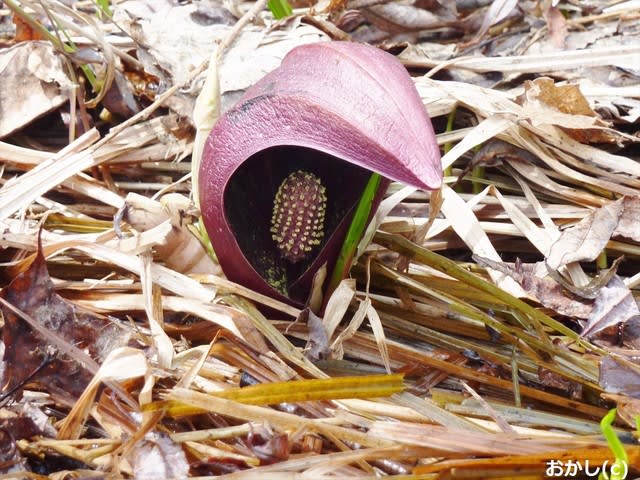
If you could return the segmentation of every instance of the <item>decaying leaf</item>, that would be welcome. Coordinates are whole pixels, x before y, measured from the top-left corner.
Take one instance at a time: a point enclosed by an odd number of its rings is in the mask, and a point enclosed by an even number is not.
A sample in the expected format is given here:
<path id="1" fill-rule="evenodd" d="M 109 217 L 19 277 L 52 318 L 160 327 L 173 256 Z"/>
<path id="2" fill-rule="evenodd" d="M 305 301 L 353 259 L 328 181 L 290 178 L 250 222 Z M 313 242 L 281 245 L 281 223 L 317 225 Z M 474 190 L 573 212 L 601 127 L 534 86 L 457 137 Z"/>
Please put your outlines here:
<path id="1" fill-rule="evenodd" d="M 415 6 L 392 2 L 375 5 L 361 10 L 361 14 L 370 22 L 382 30 L 392 34 L 409 31 L 416 31 L 436 28 L 444 24 L 443 20 L 428 10 L 422 9 Z"/>
<path id="2" fill-rule="evenodd" d="M 2 309 L 6 323 L 2 331 L 5 350 L 3 359 L 5 363 L 2 382 L 6 391 L 20 386 L 23 381 L 40 386 L 57 395 L 67 403 L 73 402 L 82 392 L 97 370 L 97 362 L 105 358 L 111 350 L 126 340 L 121 329 L 107 319 L 85 311 L 57 295 L 48 273 L 43 253 L 39 250 L 27 270 L 17 276 L 2 292 Z"/>
<path id="3" fill-rule="evenodd" d="M 546 262 L 550 267 L 556 269 L 572 262 L 587 261 L 592 261 L 598 256 L 613 235 L 619 235 L 631 238 L 637 241 L 640 239 L 640 227 L 637 222 L 640 198 L 636 197 L 624 197 L 597 209 L 574 226 L 563 231 L 559 239 L 552 246 Z"/>
<path id="4" fill-rule="evenodd" d="M 2 80 L 0 87 L 0 139 L 28 124 L 37 118 L 56 109 L 68 101 L 73 85 L 63 67 L 62 55 L 58 54 L 49 42 L 32 41 L 18 44 L 10 48 L 0 51 L 0 76 Z"/>
<path id="5" fill-rule="evenodd" d="M 479 42 L 488 31 L 490 27 L 502 21 L 517 7 L 518 2 L 514 0 L 493 0 L 486 12 L 480 27 L 473 39 L 468 43 L 465 46 L 471 45 Z"/>
<path id="6" fill-rule="evenodd" d="M 621 203 L 623 209 L 619 217 L 619 221 L 613 231 L 613 235 L 617 235 L 640 242 L 640 226 L 639 222 L 640 216 L 640 196 L 635 196 L 633 197 L 624 197 L 616 202 Z"/>
<path id="7" fill-rule="evenodd" d="M 144 354 L 139 350 L 128 347 L 120 347 L 112 350 L 106 358 L 70 411 L 60 426 L 58 434 L 58 439 L 78 439 L 93 405 L 94 398 L 99 387 L 104 383 L 123 381 L 148 375 L 149 368 Z"/>
<path id="8" fill-rule="evenodd" d="M 533 164 L 537 163 L 536 157 L 530 152 L 514 145 L 494 138 L 484 143 L 482 147 L 476 152 L 471 160 L 459 175 L 457 180 L 451 187 L 455 188 L 459 182 L 463 180 L 464 176 L 471 172 L 473 168 L 480 166 L 485 166 L 494 167 L 500 165 L 506 160 L 525 162 Z"/>
<path id="9" fill-rule="evenodd" d="M 181 447 L 171 440 L 168 435 L 160 433 L 153 432 L 146 435 L 144 439 L 136 445 L 130 456 L 134 474 L 136 480 L 155 480 L 163 478 L 167 479 L 172 478 L 187 478 L 189 471 L 189 465 L 184 452 Z"/>
<path id="10" fill-rule="evenodd" d="M 138 1 L 121 2 L 115 9 L 114 17 L 119 25 L 127 31 L 140 47 L 136 51 L 147 72 L 160 79 L 159 86 L 161 92 L 168 85 L 182 84 L 187 80 L 191 71 L 209 59 L 215 45 L 229 34 L 233 17 L 227 14 L 217 16 L 203 15 L 197 3 L 174 5 L 170 2 L 156 2 L 141 9 Z M 319 30 L 309 25 L 303 25 L 290 31 L 273 31 L 266 34 L 262 29 L 250 27 L 243 29 L 220 65 L 220 87 L 222 112 L 234 105 L 245 89 L 257 82 L 264 75 L 277 67 L 288 51 L 298 45 L 319 41 L 327 38 Z M 195 100 L 200 88 L 182 91 L 167 100 L 167 106 L 188 120 L 192 118 Z M 194 84 L 199 85 L 203 79 L 198 79 Z"/>
<path id="11" fill-rule="evenodd" d="M 22 451 L 18 447 L 18 442 L 38 436 L 51 436 L 55 435 L 55 431 L 52 426 L 48 423 L 48 418 L 43 412 L 27 402 L 18 413 L 6 409 L 2 409 L 0 421 L 0 475 L 12 474 L 16 475 L 20 472 L 24 472 L 28 471 L 25 457 Z M 40 421 L 44 418 L 44 422 Z"/>
<path id="12" fill-rule="evenodd" d="M 543 14 L 546 21 L 552 43 L 556 48 L 561 49 L 565 47 L 566 41 L 566 37 L 568 32 L 566 20 L 557 6 L 549 3 L 544 10 Z"/>
<path id="13" fill-rule="evenodd" d="M 123 216 L 130 225 L 140 232 L 147 231 L 163 222 L 170 221 L 171 225 L 171 230 L 162 243 L 154 248 L 156 253 L 167 266 L 181 273 L 190 274 L 204 274 L 221 275 L 221 270 L 208 254 L 201 243 L 188 229 L 198 212 L 186 197 L 179 194 L 170 194 L 163 196 L 159 202 L 131 192 L 125 199 L 125 212 Z"/>
<path id="14" fill-rule="evenodd" d="M 520 262 L 512 263 L 498 262 L 478 256 L 473 257 L 480 264 L 505 273 L 510 276 L 520 284 L 527 294 L 545 306 L 560 314 L 581 319 L 587 319 L 592 312 L 592 302 L 588 300 L 577 298 L 569 294 L 560 283 L 548 276 L 544 263 L 529 264 Z"/>
<path id="15" fill-rule="evenodd" d="M 329 339 L 324 325 L 322 319 L 318 317 L 315 313 L 308 308 L 305 308 L 301 313 L 297 320 L 302 321 L 306 320 L 309 336 L 305 350 L 305 354 L 310 360 L 315 361 L 326 358 L 329 353 Z"/>
<path id="16" fill-rule="evenodd" d="M 579 86 L 574 84 L 564 85 L 556 85 L 551 78 L 542 77 L 524 83 L 525 92 L 519 101 L 523 108 L 524 114 L 531 119 L 534 124 L 552 124 L 563 128 L 566 133 L 579 142 L 584 143 L 614 142 L 617 137 L 610 134 L 602 128 L 609 126 L 591 108 L 589 103 L 580 90 Z"/>
<path id="17" fill-rule="evenodd" d="M 640 398 L 635 398 L 624 395 L 624 393 L 620 394 L 614 394 L 608 393 L 601 396 L 606 400 L 616 402 L 617 414 L 627 425 L 633 429 L 637 427 L 636 418 L 640 417 Z"/>
<path id="18" fill-rule="evenodd" d="M 640 311 L 636 302 L 630 290 L 618 276 L 614 276 L 605 287 L 601 288 L 594 302 L 593 310 L 590 315 L 581 335 L 587 337 L 614 325 L 627 322 L 633 318 L 640 316 Z"/>
<path id="19" fill-rule="evenodd" d="M 619 363 L 611 357 L 607 356 L 602 359 L 600 363 L 600 374 L 599 383 L 607 393 L 624 394 L 640 400 L 640 374 L 637 370 L 633 370 Z"/>
<path id="20" fill-rule="evenodd" d="M 260 459 L 260 465 L 268 465 L 285 460 L 289 457 L 291 445 L 289 440 L 289 436 L 285 433 L 278 433 L 274 432 L 266 426 L 262 426 L 259 428 L 250 432 L 247 437 L 246 442 L 252 453 Z"/>

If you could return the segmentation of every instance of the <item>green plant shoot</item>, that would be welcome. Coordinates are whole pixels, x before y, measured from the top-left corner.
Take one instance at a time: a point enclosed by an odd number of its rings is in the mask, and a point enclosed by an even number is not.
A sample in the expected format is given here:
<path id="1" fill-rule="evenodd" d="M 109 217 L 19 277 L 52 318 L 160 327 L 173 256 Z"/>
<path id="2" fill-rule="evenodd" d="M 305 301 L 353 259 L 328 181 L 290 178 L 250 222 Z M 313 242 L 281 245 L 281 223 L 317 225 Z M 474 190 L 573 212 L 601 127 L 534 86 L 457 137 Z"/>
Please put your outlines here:
<path id="1" fill-rule="evenodd" d="M 603 417 L 600 423 L 601 430 L 607 442 L 610 449 L 615 457 L 615 461 L 611 467 L 611 474 L 608 478 L 611 480 L 623 480 L 623 472 L 626 472 L 628 464 L 628 456 L 621 441 L 612 427 L 612 425 L 616 417 L 617 409 L 613 408 Z M 604 480 L 607 478 L 602 471 L 599 476 L 599 480 Z"/>
<path id="2" fill-rule="evenodd" d="M 380 185 L 381 177 L 378 173 L 373 173 L 370 177 L 359 201 L 332 273 L 329 285 L 326 294 L 326 298 L 328 298 L 348 272 L 351 267 L 352 262 L 359 243 L 366 228 L 368 219 L 370 215 L 373 201 Z"/>
<path id="3" fill-rule="evenodd" d="M 287 0 L 269 0 L 267 5 L 269 9 L 277 20 L 284 18 L 292 14 L 292 8 L 290 4 L 289 4 Z"/>
<path id="4" fill-rule="evenodd" d="M 112 12 L 110 8 L 110 0 L 95 0 L 96 4 L 99 8 L 100 11 L 109 18 L 111 18 L 112 14 Z"/>

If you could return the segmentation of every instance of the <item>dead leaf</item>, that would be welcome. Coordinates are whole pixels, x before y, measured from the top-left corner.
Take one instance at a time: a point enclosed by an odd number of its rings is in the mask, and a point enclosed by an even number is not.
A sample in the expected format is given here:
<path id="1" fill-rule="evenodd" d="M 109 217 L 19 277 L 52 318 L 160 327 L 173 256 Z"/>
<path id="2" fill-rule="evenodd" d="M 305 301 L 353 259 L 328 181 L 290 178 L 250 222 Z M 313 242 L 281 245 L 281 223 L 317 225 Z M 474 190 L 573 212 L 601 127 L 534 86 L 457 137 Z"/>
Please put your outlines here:
<path id="1" fill-rule="evenodd" d="M 581 334 L 584 337 L 591 336 L 611 326 L 621 323 L 625 323 L 635 317 L 640 316 L 640 311 L 636 302 L 630 290 L 618 276 L 614 276 L 605 287 L 600 290 L 594 302 L 593 309 Z"/>
<path id="2" fill-rule="evenodd" d="M 545 386 L 567 391 L 569 386 L 569 381 L 548 369 L 543 367 L 538 367 L 538 378 L 541 383 Z"/>
<path id="3" fill-rule="evenodd" d="M 19 471 L 23 472 L 27 471 L 26 459 L 24 458 L 23 453 L 18 447 L 18 441 L 46 434 L 43 430 L 39 428 L 31 418 L 22 414 L 16 415 L 7 411 L 3 411 L 0 421 L 0 475 L 15 474 Z"/>
<path id="4" fill-rule="evenodd" d="M 48 273 L 42 252 L 38 251 L 31 265 L 14 279 L 9 286 L 3 289 L 1 296 L 5 301 L 2 306 L 5 322 L 3 332 L 5 368 L 3 372 L 2 384 L 7 391 L 17 386 L 21 390 L 21 382 L 30 378 L 29 383 L 37 385 L 71 403 L 81 394 L 97 370 L 97 361 L 105 358 L 111 350 L 126 340 L 119 328 L 107 319 L 85 311 L 57 295 Z M 28 316 L 40 328 L 35 328 L 21 317 L 15 309 Z"/>
<path id="5" fill-rule="evenodd" d="M 496 261 L 473 255 L 474 260 L 479 264 L 502 272 L 510 276 L 519 283 L 527 294 L 538 301 L 542 305 L 562 315 L 574 318 L 587 319 L 592 312 L 592 301 L 571 297 L 560 283 L 547 275 L 544 263 L 540 262 L 533 264 L 529 264 L 518 262 L 514 264 Z"/>
<path id="6" fill-rule="evenodd" d="M 622 256 L 615 259 L 610 268 L 606 269 L 600 270 L 596 276 L 592 278 L 585 285 L 584 283 L 588 278 L 579 265 L 575 264 L 575 271 L 567 271 L 568 275 L 574 280 L 574 276 L 580 282 L 579 286 L 575 285 L 569 280 L 565 279 L 558 271 L 552 269 L 547 266 L 547 272 L 551 278 L 557 282 L 570 292 L 580 298 L 589 299 L 595 299 L 602 287 L 606 286 L 616 273 L 619 265 L 625 258 Z"/>
<path id="7" fill-rule="evenodd" d="M 546 77 L 542 77 L 534 80 L 524 82 L 525 93 L 517 99 L 523 108 L 523 114 L 532 121 L 533 125 L 544 124 L 552 124 L 560 127 L 570 136 L 581 143 L 613 143 L 617 141 L 618 136 L 608 133 L 605 129 L 609 124 L 602 119 L 591 108 L 589 103 L 580 90 L 579 86 L 574 84 L 564 85 L 556 85 L 553 79 Z"/>
<path id="8" fill-rule="evenodd" d="M 148 92 L 146 89 L 139 89 L 126 77 L 121 72 L 116 70 L 114 73 L 114 80 L 102 100 L 102 105 L 110 112 L 125 118 L 132 116 L 140 111 L 140 106 L 134 94 L 141 96 Z"/>
<path id="9" fill-rule="evenodd" d="M 329 339 L 322 318 L 318 317 L 315 313 L 308 308 L 305 308 L 301 313 L 297 320 L 300 321 L 306 322 L 309 336 L 307 344 L 305 348 L 305 354 L 310 360 L 315 361 L 326 358 L 330 352 L 329 343 Z"/>
<path id="10" fill-rule="evenodd" d="M 474 167 L 478 166 L 496 167 L 502 165 L 503 160 L 508 160 L 526 162 L 535 165 L 538 161 L 534 154 L 505 141 L 499 140 L 494 138 L 486 142 L 474 155 L 471 161 L 465 167 L 458 177 L 458 178 L 451 188 L 455 188 Z"/>
<path id="11" fill-rule="evenodd" d="M 68 101 L 74 85 L 64 70 L 62 57 L 49 42 L 33 41 L 18 44 L 5 50 L 0 50 L 0 102 L 2 114 L 0 116 L 0 139 L 21 128 L 38 118 L 58 108 Z"/>
<path id="12" fill-rule="evenodd" d="M 431 12 L 411 5 L 407 5 L 399 3 L 385 3 L 367 8 L 363 8 L 360 12 L 363 17 L 375 26 L 386 32 L 393 34 L 431 29 L 443 26 L 446 22 Z"/>
<path id="13" fill-rule="evenodd" d="M 169 436 L 163 433 L 153 432 L 146 435 L 144 439 L 136 445 L 134 449 L 129 456 L 133 467 L 135 480 L 154 480 L 163 478 L 167 479 L 172 478 L 187 478 L 189 471 L 189 465 L 184 452 L 181 447 L 171 440 Z"/>
<path id="14" fill-rule="evenodd" d="M 607 356 L 602 359 L 600 363 L 599 384 L 607 393 L 620 394 L 635 398 L 640 399 L 640 373 L 621 364 L 611 357 Z"/>
<path id="15" fill-rule="evenodd" d="M 221 275 L 221 269 L 210 257 L 200 242 L 189 229 L 190 226 L 199 213 L 188 198 L 176 193 L 164 195 L 159 202 L 135 193 L 129 193 L 125 200 L 125 208 L 123 216 L 131 226 L 140 232 L 147 231 L 170 219 L 171 225 L 171 230 L 162 243 L 154 247 L 156 254 L 170 268 L 181 273 L 190 274 L 204 274 Z"/>
<path id="16" fill-rule="evenodd" d="M 174 5 L 170 2 L 158 2 L 148 3 L 129 1 L 114 6 L 114 21 L 136 41 L 138 58 L 144 66 L 145 71 L 158 79 L 158 94 L 173 85 L 184 84 L 190 77 L 191 72 L 210 58 L 216 43 L 227 36 L 232 28 L 223 14 L 213 19 L 207 18 L 204 22 L 197 3 Z M 328 38 L 314 27 L 297 22 L 291 30 L 273 30 L 267 33 L 261 28 L 247 27 L 242 30 L 224 57 L 219 69 L 220 79 L 221 106 L 222 112 L 234 105 L 246 89 L 279 65 L 288 51 L 301 44 L 320 41 Z M 196 99 L 205 74 L 194 80 L 192 89 L 184 89 L 167 99 L 166 105 L 185 119 L 191 121 Z"/>
<path id="17" fill-rule="evenodd" d="M 273 431 L 265 426 L 260 426 L 255 430 L 250 432 L 247 438 L 246 442 L 253 454 L 260 459 L 260 465 L 268 465 L 289 459 L 290 447 L 289 436 L 285 433 L 277 433 Z"/>
<path id="18" fill-rule="evenodd" d="M 551 247 L 547 260 L 548 265 L 552 268 L 556 269 L 569 263 L 583 261 L 592 261 L 598 256 L 610 238 L 618 222 L 619 217 L 623 210 L 621 203 L 617 201 L 609 204 L 594 211 L 574 226 L 563 231 L 560 237 Z"/>
<path id="19" fill-rule="evenodd" d="M 637 316 L 630 319 L 623 325 L 622 332 L 622 336 L 621 340 L 624 347 L 630 349 L 640 351 L 640 316 Z"/>
<path id="20" fill-rule="evenodd" d="M 13 14 L 12 19 L 16 29 L 14 38 L 15 42 L 21 42 L 37 40 L 44 40 L 42 33 L 35 29 L 30 25 L 22 18 L 18 15 Z"/>
<path id="21" fill-rule="evenodd" d="M 511 12 L 516 8 L 518 3 L 517 0 L 494 0 L 484 16 L 482 23 L 479 29 L 473 39 L 463 45 L 463 48 L 471 46 L 479 42 L 482 38 L 489 30 L 492 25 L 495 25 L 508 17 Z"/>
<path id="22" fill-rule="evenodd" d="M 69 413 L 61 423 L 58 433 L 58 439 L 78 439 L 94 404 L 94 399 L 102 383 L 112 386 L 120 382 L 143 376 L 148 376 L 149 368 L 144 353 L 140 350 L 129 347 L 119 347 L 111 351 L 80 396 Z"/>
<path id="23" fill-rule="evenodd" d="M 613 231 L 613 235 L 618 235 L 640 242 L 640 197 L 636 196 L 633 197 L 627 196 L 617 201 L 622 204 L 622 211 L 619 217 L 618 223 Z"/>
<path id="24" fill-rule="evenodd" d="M 568 31 L 566 23 L 566 20 L 556 5 L 549 4 L 544 10 L 543 14 L 546 21 L 553 46 L 559 49 L 565 48 Z"/>
<path id="25" fill-rule="evenodd" d="M 597 117 L 596 113 L 591 109 L 588 102 L 577 85 L 556 85 L 553 79 L 546 77 L 541 77 L 531 81 L 525 81 L 524 85 L 525 91 L 524 96 L 519 98 L 520 102 L 523 106 L 528 102 L 539 102 L 560 112 L 575 115 L 582 115 L 592 117 Z"/>
<path id="26" fill-rule="evenodd" d="M 612 401 L 616 403 L 617 413 L 618 417 L 628 424 L 628 426 L 632 428 L 636 428 L 636 418 L 640 417 L 640 399 L 629 398 L 627 395 L 607 394 L 602 394 L 601 396 L 606 400 Z"/>

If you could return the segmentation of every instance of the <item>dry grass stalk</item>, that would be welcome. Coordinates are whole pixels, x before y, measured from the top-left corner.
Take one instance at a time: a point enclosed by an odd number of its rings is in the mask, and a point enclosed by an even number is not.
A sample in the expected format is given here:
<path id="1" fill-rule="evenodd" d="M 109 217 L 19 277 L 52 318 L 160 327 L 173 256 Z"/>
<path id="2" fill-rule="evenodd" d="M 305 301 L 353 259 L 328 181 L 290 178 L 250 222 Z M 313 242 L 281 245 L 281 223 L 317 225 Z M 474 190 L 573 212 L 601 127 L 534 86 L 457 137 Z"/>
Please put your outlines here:
<path id="1" fill-rule="evenodd" d="M 237 462 L 252 470 L 223 475 L 218 478 L 374 478 L 375 472 L 397 472 L 388 478 L 435 478 L 438 473 L 464 476 L 540 474 L 549 458 L 603 462 L 612 458 L 600 437 L 597 421 L 607 412 L 603 404 L 592 399 L 602 393 L 597 362 L 611 352 L 580 337 L 558 314 L 527 302 L 523 287 L 504 272 L 443 258 L 425 250 L 461 249 L 498 262 L 506 244 L 519 240 L 519 254 L 531 259 L 546 255 L 563 231 L 620 196 L 638 196 L 640 170 L 637 160 L 575 139 L 564 129 L 591 130 L 595 124 L 583 116 L 564 114 L 549 122 L 517 101 L 524 88 L 505 92 L 468 83 L 432 80 L 439 69 L 536 73 L 577 67 L 616 65 L 636 58 L 640 50 L 634 45 L 514 57 L 460 58 L 440 63 L 407 51 L 403 59 L 406 65 L 435 68 L 414 81 L 432 117 L 463 108 L 472 113 L 477 125 L 439 134 L 440 144 L 458 143 L 443 156 L 443 167 L 453 167 L 445 183 L 454 184 L 475 147 L 497 137 L 535 156 L 535 163 L 512 158 L 468 179 L 488 187 L 469 195 L 445 185 L 439 218 L 427 210 L 427 195 L 394 184 L 379 211 L 352 276 L 333 293 L 324 318 L 330 358 L 314 363 L 299 342 L 311 340 L 308 326 L 292 322 L 302 311 L 227 281 L 219 275 L 190 272 L 150 253 L 168 239 L 176 225 L 168 220 L 119 239 L 108 220 L 125 202 L 124 191 L 138 189 L 158 195 L 192 169 L 186 157 L 201 150 L 201 140 L 220 108 L 217 89 L 201 99 L 197 138 L 171 112 L 150 118 L 181 85 L 172 85 L 150 105 L 101 137 L 92 129 L 56 154 L 0 142 L 0 155 L 6 171 L 19 176 L 4 182 L 0 194 L 1 245 L 20 253 L 7 264 L 8 272 L 22 272 L 36 246 L 40 222 L 44 218 L 43 251 L 58 291 L 79 306 L 119 318 L 122 329 L 136 339 L 138 347 L 117 350 L 101 366 L 52 332 L 42 332 L 58 349 L 83 362 L 95 376 L 80 398 L 59 417 L 58 438 L 19 442 L 19 450 L 39 455 L 54 451 L 94 468 L 131 476 L 130 454 L 148 440 L 147 432 L 168 432 L 169 440 L 200 461 Z M 373 385 L 369 398 L 354 385 L 308 397 L 275 382 L 375 373 L 403 371 L 406 391 L 377 399 L 381 385 Z M 46 6 L 78 40 L 100 49 L 108 61 L 105 82 L 111 83 L 118 59 L 139 66 L 139 61 L 111 43 L 87 17 L 54 1 Z M 257 2 L 210 58 L 188 75 L 191 80 L 209 68 L 209 86 L 216 86 L 220 56 L 265 2 Z M 250 436 L 282 436 L 297 453 L 265 466 Z M 583 87 L 589 101 L 639 96 L 632 87 Z M 640 248 L 634 240 L 617 238 L 606 243 L 607 254 L 624 254 L 637 266 Z M 594 126 L 620 144 L 638 141 L 633 135 L 611 126 Z M 565 268 L 576 285 L 590 279 L 579 263 Z M 288 321 L 275 321 L 259 311 L 254 304 L 265 306 Z M 66 206 L 50 194 L 60 188 L 74 200 Z M 630 462 L 640 462 L 638 447 L 627 446 Z M 109 174 L 97 178 L 85 173 L 101 165 Z M 624 279 L 630 289 L 640 284 L 640 273 Z M 623 14 L 615 12 L 582 19 L 590 22 Z M 109 175 L 134 176 L 135 182 L 109 180 Z M 105 438 L 82 439 L 88 427 Z M 630 360 L 619 352 L 612 357 L 633 368 Z M 244 381 L 261 383 L 257 387 L 235 388 Z M 555 379 L 550 389 L 541 378 L 544 373 Z M 38 12 L 45 7 L 35 2 L 22 2 Z M 582 389 L 582 399 L 571 398 L 572 392 Z M 97 104 L 107 90 L 101 90 L 92 101 Z M 396 269 L 401 256 L 407 269 Z"/>

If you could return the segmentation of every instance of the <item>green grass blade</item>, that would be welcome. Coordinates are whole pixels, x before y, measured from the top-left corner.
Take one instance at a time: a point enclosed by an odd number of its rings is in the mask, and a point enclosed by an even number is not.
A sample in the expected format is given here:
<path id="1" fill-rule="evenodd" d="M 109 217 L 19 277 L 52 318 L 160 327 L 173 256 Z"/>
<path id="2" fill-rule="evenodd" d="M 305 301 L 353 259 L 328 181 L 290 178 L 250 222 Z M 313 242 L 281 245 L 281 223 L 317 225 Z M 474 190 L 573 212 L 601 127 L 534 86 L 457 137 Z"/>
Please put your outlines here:
<path id="1" fill-rule="evenodd" d="M 381 176 L 374 172 L 369 179 L 357 206 L 340 252 L 335 264 L 326 294 L 326 298 L 328 298 L 348 272 L 351 267 L 352 262 L 359 243 L 366 228 L 368 219 L 370 215 L 373 201 L 380 185 L 381 180 Z"/>

